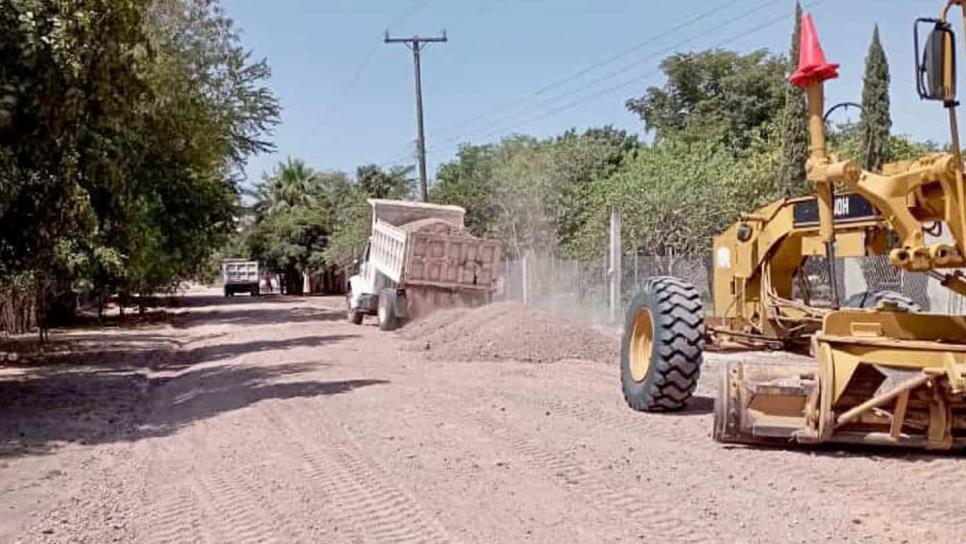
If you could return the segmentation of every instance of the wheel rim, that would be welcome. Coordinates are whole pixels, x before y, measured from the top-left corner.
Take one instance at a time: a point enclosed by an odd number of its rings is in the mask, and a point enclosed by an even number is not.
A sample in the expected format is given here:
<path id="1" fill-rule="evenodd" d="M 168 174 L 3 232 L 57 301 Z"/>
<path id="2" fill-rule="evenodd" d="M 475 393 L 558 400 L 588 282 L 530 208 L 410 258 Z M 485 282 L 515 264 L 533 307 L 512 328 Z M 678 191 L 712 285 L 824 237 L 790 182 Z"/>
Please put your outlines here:
<path id="1" fill-rule="evenodd" d="M 387 313 L 387 309 L 384 304 L 380 303 L 377 309 L 377 316 L 380 323 L 386 322 Z"/>
<path id="2" fill-rule="evenodd" d="M 641 309 L 636 313 L 630 340 L 630 351 L 629 355 L 631 376 L 637 382 L 643 381 L 646 377 L 649 370 L 653 347 L 653 322 L 650 311 L 646 309 Z"/>

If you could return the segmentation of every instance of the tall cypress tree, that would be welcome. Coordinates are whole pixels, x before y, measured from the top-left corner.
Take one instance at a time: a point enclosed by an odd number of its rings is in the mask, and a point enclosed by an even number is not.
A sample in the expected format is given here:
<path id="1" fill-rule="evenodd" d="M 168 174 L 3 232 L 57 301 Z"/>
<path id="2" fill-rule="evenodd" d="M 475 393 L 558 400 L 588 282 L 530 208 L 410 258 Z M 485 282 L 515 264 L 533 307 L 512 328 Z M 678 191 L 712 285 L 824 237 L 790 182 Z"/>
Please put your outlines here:
<path id="1" fill-rule="evenodd" d="M 859 124 L 860 144 L 859 162 L 863 168 L 872 171 L 879 171 L 884 163 L 891 159 L 890 134 L 891 124 L 889 90 L 890 75 L 887 60 L 880 41 L 878 26 L 876 24 L 866 60 L 862 104 L 863 109 Z"/>
<path id="2" fill-rule="evenodd" d="M 782 162 L 779 174 L 779 190 L 785 196 L 792 196 L 801 194 L 807 190 L 806 183 L 805 165 L 809 152 L 808 119 L 807 105 L 804 91 L 786 81 L 785 103 L 781 119 L 782 149 Z M 789 54 L 789 75 L 798 68 L 802 10 L 800 3 L 796 2 L 794 27 Z"/>

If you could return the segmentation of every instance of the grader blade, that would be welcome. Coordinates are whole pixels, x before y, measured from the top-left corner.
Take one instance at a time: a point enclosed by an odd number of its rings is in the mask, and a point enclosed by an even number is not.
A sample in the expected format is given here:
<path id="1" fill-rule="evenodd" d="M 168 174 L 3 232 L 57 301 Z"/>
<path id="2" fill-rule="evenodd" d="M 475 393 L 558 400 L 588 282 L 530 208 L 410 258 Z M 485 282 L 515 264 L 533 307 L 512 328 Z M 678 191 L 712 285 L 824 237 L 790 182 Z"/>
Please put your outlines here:
<path id="1" fill-rule="evenodd" d="M 733 362 L 723 366 L 715 411 L 714 439 L 723 442 L 755 444 L 801 444 L 842 443 L 946 450 L 966 448 L 966 317 L 896 312 L 843 310 L 827 314 L 822 331 L 814 336 L 815 363 L 769 363 Z"/>
<path id="2" fill-rule="evenodd" d="M 720 442 L 754 444 L 788 444 L 806 425 L 806 410 L 808 398 L 815 388 L 818 365 L 813 363 L 771 363 L 729 362 L 722 368 L 714 414 L 714 439 Z"/>

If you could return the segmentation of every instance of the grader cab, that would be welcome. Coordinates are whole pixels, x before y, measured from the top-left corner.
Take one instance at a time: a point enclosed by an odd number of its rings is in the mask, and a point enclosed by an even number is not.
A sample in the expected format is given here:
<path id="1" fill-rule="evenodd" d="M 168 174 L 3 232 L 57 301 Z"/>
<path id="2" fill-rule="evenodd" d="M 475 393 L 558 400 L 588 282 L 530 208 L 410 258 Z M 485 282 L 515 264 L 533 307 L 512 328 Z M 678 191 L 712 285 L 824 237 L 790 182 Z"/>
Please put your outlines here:
<path id="1" fill-rule="evenodd" d="M 805 170 L 814 194 L 805 198 L 779 200 L 743 216 L 713 241 L 713 310 L 706 316 L 697 289 L 680 278 L 660 277 L 645 280 L 628 309 L 622 348 L 622 384 L 630 407 L 651 412 L 682 408 L 695 389 L 705 346 L 735 344 L 747 347 L 780 348 L 812 356 L 789 355 L 786 363 L 731 362 L 723 366 L 714 411 L 714 438 L 719 441 L 745 443 L 857 443 L 941 449 L 966 448 L 966 316 L 921 313 L 911 300 L 893 292 L 867 292 L 843 301 L 835 284 L 837 258 L 884 255 L 896 269 L 927 274 L 957 294 L 966 295 L 966 281 L 958 269 L 966 267 L 966 194 L 956 115 L 954 35 L 948 19 L 955 7 L 960 7 L 966 24 L 966 0 L 949 0 L 938 19 L 920 19 L 915 26 L 917 88 L 922 99 L 941 101 L 949 113 L 951 150 L 884 166 L 881 172 L 864 171 L 854 162 L 827 154 L 824 129 L 824 81 L 837 77 L 837 65 L 826 62 L 810 14 L 803 15 L 799 67 L 789 80 L 807 93 L 811 152 Z M 830 300 L 815 302 L 801 284 L 804 267 L 810 257 L 821 257 L 829 268 Z M 941 228 L 949 234 L 944 240 L 935 236 Z M 924 24 L 929 32 L 920 41 Z"/>

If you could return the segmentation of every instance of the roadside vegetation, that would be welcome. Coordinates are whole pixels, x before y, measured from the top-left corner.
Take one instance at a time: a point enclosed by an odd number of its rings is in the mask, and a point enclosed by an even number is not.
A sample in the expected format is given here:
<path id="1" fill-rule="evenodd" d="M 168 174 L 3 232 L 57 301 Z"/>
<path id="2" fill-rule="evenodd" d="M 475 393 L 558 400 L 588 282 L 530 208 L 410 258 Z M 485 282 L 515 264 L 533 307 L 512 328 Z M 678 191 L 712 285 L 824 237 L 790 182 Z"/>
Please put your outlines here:
<path id="1" fill-rule="evenodd" d="M 217 2 L 202 0 L 6 0 L 0 14 L 0 258 L 0 284 L 9 315 L 19 313 L 18 302 L 28 299 L 42 336 L 49 325 L 71 319 L 81 298 L 102 302 L 115 293 L 122 297 L 166 291 L 196 274 L 214 248 L 220 246 L 234 229 L 243 164 L 250 155 L 273 149 L 266 137 L 278 119 L 279 105 L 267 87 L 268 64 L 250 57 Z M 30 318 L 4 322 L 4 329 L 18 331 L 34 324 Z"/>
<path id="2" fill-rule="evenodd" d="M 300 289 L 303 275 L 335 270 L 352 262 L 369 232 L 368 198 L 412 198 L 413 167 L 366 165 L 351 173 L 332 171 L 290 157 L 242 196 L 242 169 L 249 156 L 274 149 L 269 139 L 280 106 L 268 88 L 269 66 L 241 47 L 235 28 L 215 0 L 9 0 L 0 19 L 0 329 L 15 332 L 71 319 L 80 301 L 97 303 L 170 290 L 188 278 L 214 278 L 221 257 L 253 257 Z M 674 53 L 660 62 L 665 81 L 625 100 L 626 109 L 644 124 L 645 140 L 609 125 L 542 138 L 512 133 L 496 143 L 463 142 L 454 156 L 440 165 L 430 191 L 430 201 L 465 206 L 470 231 L 503 240 L 510 259 L 533 249 L 580 260 L 600 259 L 606 244 L 608 216 L 614 206 L 621 211 L 625 252 L 661 256 L 697 256 L 706 253 L 711 237 L 743 212 L 774 199 L 807 193 L 803 166 L 808 152 L 804 96 L 785 80 L 797 63 L 797 21 L 787 55 L 765 50 L 742 53 L 722 49 Z M 891 133 L 888 89 L 889 67 L 876 30 L 871 27 L 860 118 L 857 124 L 830 124 L 832 150 L 875 170 L 888 160 L 908 158 L 938 146 Z"/>

